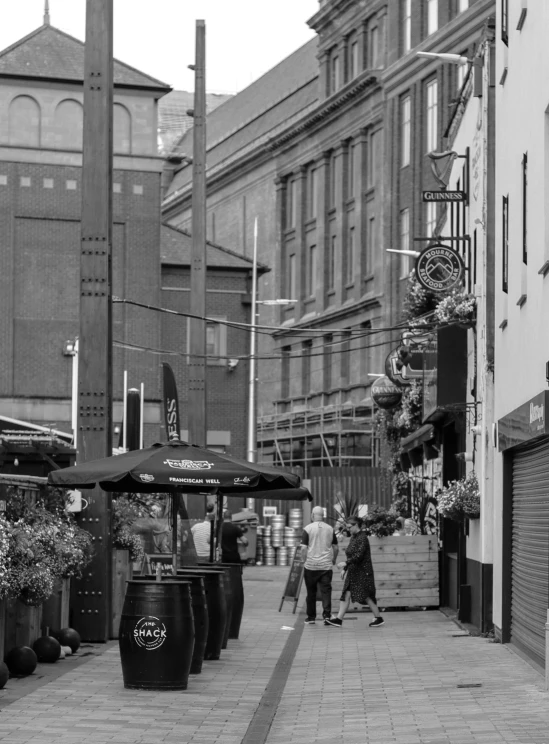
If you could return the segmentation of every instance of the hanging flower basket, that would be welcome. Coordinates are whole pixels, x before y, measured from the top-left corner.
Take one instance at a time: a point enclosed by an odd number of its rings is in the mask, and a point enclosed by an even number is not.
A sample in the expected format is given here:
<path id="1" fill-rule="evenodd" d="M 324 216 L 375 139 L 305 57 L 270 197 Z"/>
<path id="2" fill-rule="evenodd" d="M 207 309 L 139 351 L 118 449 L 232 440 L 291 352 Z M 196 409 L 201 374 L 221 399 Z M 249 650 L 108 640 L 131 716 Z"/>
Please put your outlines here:
<path id="1" fill-rule="evenodd" d="M 455 290 L 439 302 L 434 312 L 435 317 L 438 322 L 450 324 L 456 323 L 464 327 L 469 328 L 474 326 L 476 321 L 476 299 L 474 295 L 459 290 Z"/>
<path id="2" fill-rule="evenodd" d="M 437 497 L 438 501 L 438 510 L 441 515 L 446 518 L 461 522 L 467 519 L 476 519 L 480 517 L 480 493 L 476 473 L 472 472 L 465 478 L 452 481 L 444 488 L 440 492 Z"/>

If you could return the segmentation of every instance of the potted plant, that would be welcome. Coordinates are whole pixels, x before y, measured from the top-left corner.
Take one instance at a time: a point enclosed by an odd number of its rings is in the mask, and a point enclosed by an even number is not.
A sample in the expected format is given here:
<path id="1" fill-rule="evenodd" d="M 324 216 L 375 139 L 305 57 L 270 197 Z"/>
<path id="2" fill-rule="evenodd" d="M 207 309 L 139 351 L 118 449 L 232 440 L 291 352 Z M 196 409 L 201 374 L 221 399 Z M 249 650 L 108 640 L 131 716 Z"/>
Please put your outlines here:
<path id="1" fill-rule="evenodd" d="M 131 579 L 133 573 L 132 566 L 133 562 L 141 562 L 145 556 L 141 537 L 132 531 L 132 526 L 142 515 L 142 507 L 127 494 L 123 494 L 113 499 L 113 524 L 112 589 L 112 613 L 111 638 L 118 638 L 119 626 L 125 597 L 126 585 L 127 580 Z"/>
<path id="2" fill-rule="evenodd" d="M 475 472 L 471 471 L 467 476 L 461 479 L 452 481 L 437 494 L 439 513 L 444 517 L 460 522 L 467 518 L 470 519 L 477 519 L 480 515 L 480 492 L 477 477 Z"/>

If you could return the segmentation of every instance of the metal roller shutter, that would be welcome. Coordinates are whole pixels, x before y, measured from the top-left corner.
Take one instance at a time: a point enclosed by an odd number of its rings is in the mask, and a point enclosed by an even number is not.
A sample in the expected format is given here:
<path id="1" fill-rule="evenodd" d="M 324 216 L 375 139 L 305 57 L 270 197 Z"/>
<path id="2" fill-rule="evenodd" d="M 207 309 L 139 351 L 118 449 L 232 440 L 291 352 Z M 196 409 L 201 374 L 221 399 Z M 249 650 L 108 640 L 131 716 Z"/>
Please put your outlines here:
<path id="1" fill-rule="evenodd" d="M 513 459 L 512 557 L 512 585 L 511 640 L 543 667 L 545 666 L 545 626 L 549 601 L 549 439 L 543 439 L 535 444 L 517 451 Z"/>

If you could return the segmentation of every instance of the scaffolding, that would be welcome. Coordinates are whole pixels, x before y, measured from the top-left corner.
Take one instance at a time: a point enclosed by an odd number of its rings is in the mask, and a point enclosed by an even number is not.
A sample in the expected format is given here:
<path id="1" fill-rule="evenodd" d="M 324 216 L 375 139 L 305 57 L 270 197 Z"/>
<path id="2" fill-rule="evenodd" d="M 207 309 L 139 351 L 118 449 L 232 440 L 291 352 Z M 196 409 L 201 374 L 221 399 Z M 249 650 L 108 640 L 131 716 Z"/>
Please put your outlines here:
<path id="1" fill-rule="evenodd" d="M 310 469 L 316 467 L 378 466 L 379 460 L 379 440 L 375 432 L 374 407 L 370 399 L 364 400 L 356 404 L 348 400 L 344 402 L 312 407 L 308 399 L 301 398 L 278 405 L 289 409 L 274 414 L 258 416 L 258 461 L 288 467 L 302 467 L 303 477 L 309 477 Z M 315 395 L 315 402 L 320 399 Z"/>

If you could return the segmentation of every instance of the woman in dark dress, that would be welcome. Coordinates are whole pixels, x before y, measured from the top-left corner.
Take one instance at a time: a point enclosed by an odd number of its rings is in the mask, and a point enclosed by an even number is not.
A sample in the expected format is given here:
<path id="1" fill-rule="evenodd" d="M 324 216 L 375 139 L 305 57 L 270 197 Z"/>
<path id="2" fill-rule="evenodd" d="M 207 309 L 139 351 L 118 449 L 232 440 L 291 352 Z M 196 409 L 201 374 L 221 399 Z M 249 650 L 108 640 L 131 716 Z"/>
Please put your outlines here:
<path id="1" fill-rule="evenodd" d="M 355 517 L 351 517 L 346 520 L 346 529 L 351 533 L 351 539 L 346 551 L 346 562 L 337 565 L 342 569 L 342 577 L 344 581 L 343 591 L 340 600 L 340 608 L 337 617 L 326 620 L 325 624 L 337 627 L 341 627 L 345 615 L 348 610 L 351 601 L 369 606 L 374 615 L 374 620 L 370 623 L 370 627 L 377 627 L 385 624 L 376 603 L 376 589 L 369 542 L 362 519 Z"/>

